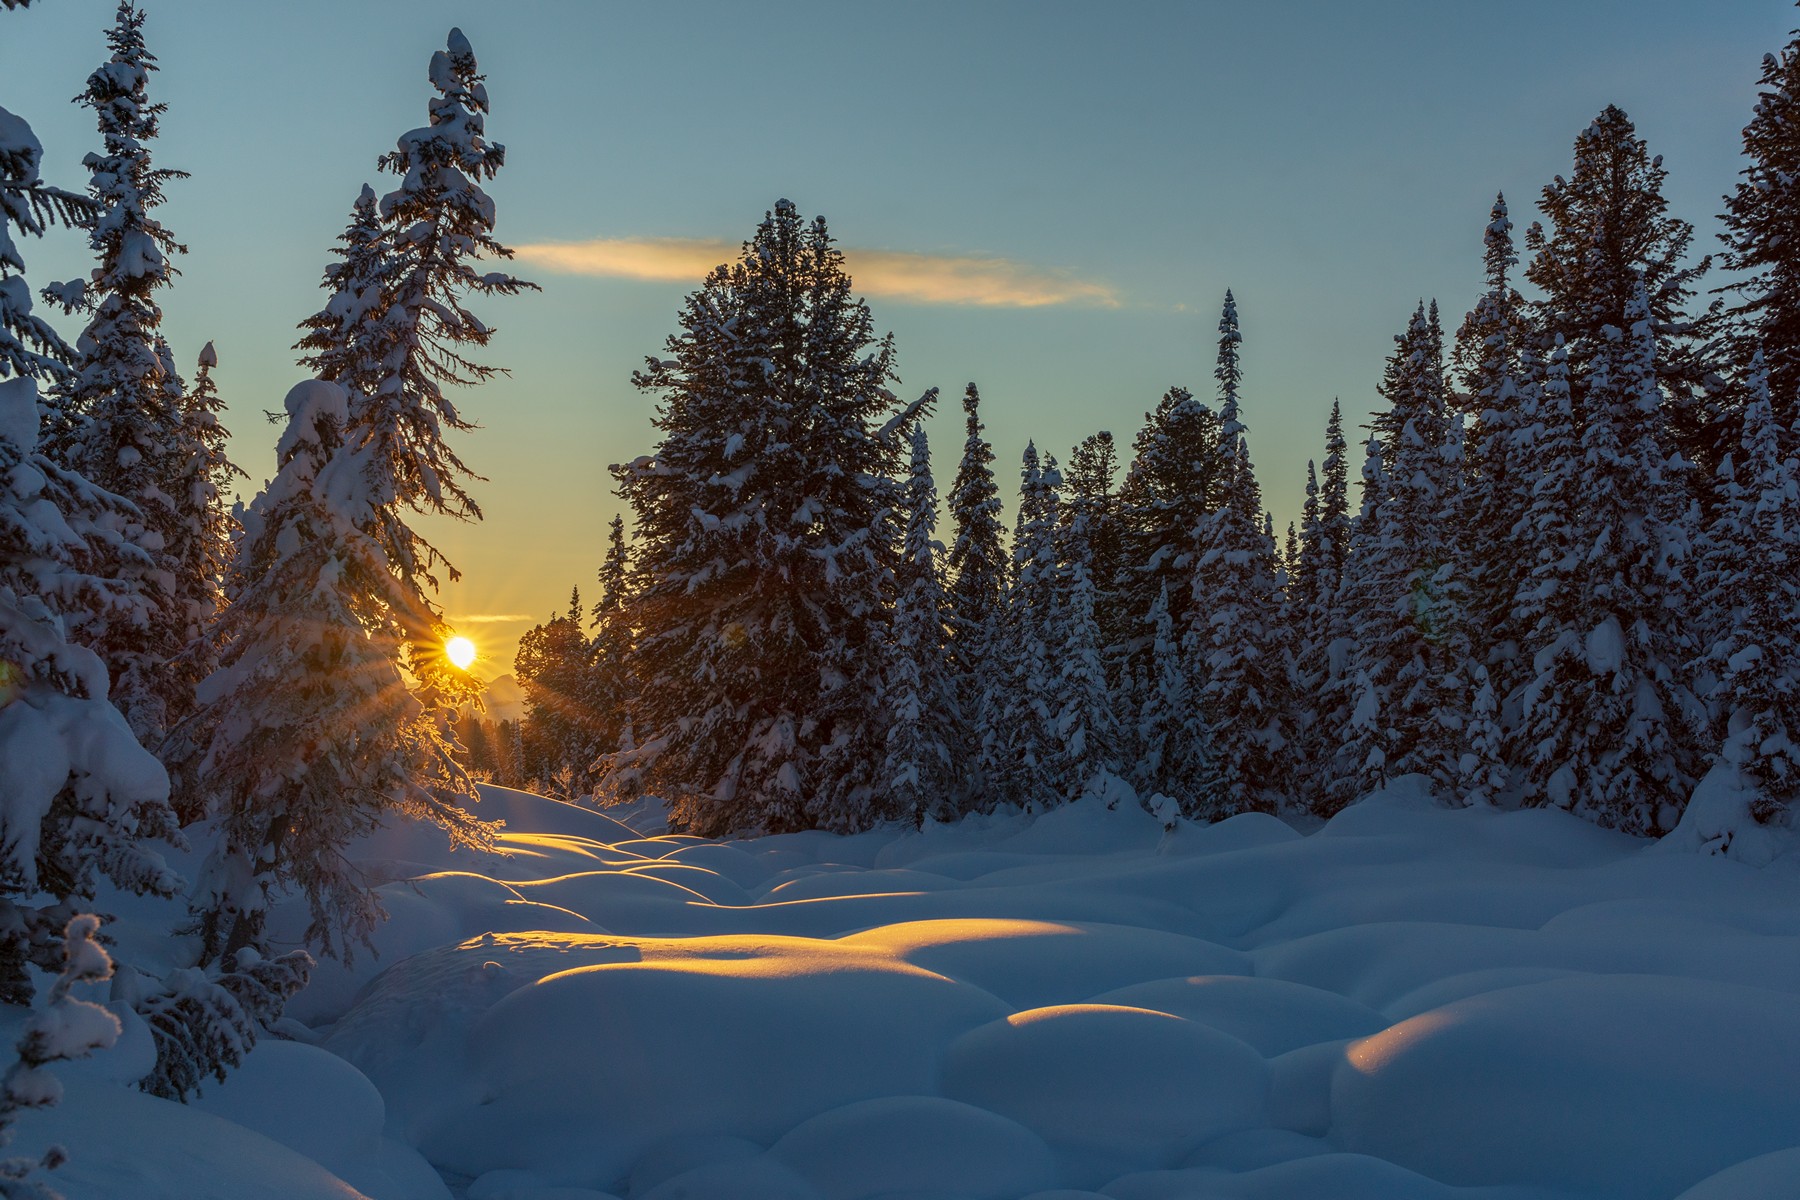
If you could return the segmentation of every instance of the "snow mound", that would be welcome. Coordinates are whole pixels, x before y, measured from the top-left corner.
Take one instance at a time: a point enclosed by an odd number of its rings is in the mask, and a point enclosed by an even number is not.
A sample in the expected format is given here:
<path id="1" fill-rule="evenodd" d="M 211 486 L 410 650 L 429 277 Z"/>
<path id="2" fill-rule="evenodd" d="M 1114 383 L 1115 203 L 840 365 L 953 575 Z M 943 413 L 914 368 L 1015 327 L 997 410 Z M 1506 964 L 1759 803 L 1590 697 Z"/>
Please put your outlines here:
<path id="1" fill-rule="evenodd" d="M 979 989 L 857 947 L 804 939 L 726 936 L 628 944 L 639 959 L 567 969 L 509 993 L 476 1019 L 468 1029 L 468 1079 L 459 1097 L 439 1096 L 434 1111 L 410 1122 L 431 1161 L 474 1176 L 502 1167 L 531 1167 L 560 1182 L 610 1188 L 626 1179 L 640 1156 L 661 1140 L 724 1134 L 767 1144 L 810 1117 L 857 1100 L 934 1091 L 941 1048 L 963 1031 L 1004 1016 L 1007 1007 Z"/>
<path id="2" fill-rule="evenodd" d="M 1684 851 L 1726 856 L 1753 866 L 1764 866 L 1795 846 L 1795 832 L 1784 825 L 1767 825 L 1755 821 L 1751 809 L 1756 790 L 1746 781 L 1736 759 L 1745 752 L 1742 747 L 1728 746 L 1727 751 L 1699 782 L 1676 828 L 1657 845 L 1664 852 Z"/>
<path id="3" fill-rule="evenodd" d="M 382 889 L 382 900 L 389 919 L 374 932 L 374 953 L 362 952 L 348 963 L 329 958 L 319 962 L 309 986 L 288 1004 L 287 1014 L 310 1025 L 335 1020 L 347 1010 L 368 979 L 384 963 L 398 964 L 420 952 L 477 937 L 487 933 L 543 930 L 594 931 L 594 923 L 573 910 L 528 899 L 520 890 L 485 876 L 466 872 L 440 872 Z M 289 905 L 277 910 L 270 926 L 277 943 L 301 944 L 304 915 Z"/>
<path id="4" fill-rule="evenodd" d="M 1083 922 L 1052 923 L 1028 920 L 966 920 L 943 919 L 890 925 L 844 938 L 844 945 L 875 948 L 892 957 L 981 986 L 1018 1009 L 1072 1003 L 1134 980 L 1177 973 L 1248 974 L 1251 965 L 1244 954 L 1196 939 L 1156 930 Z"/>
<path id="5" fill-rule="evenodd" d="M 1241 1040 L 1265 1056 L 1274 1057 L 1304 1046 L 1367 1035 L 1386 1027 L 1390 1021 L 1377 1011 L 1333 993 L 1281 980 L 1238 976 L 1199 976 L 1142 983 L 1093 997 L 1092 1003 L 1154 1009 L 1201 1023 Z"/>
<path id="6" fill-rule="evenodd" d="M 307 1157 L 245 1127 L 190 1107 L 150 1096 L 106 1082 L 71 1079 L 59 1106 L 22 1115 L 17 1139 L 9 1150 L 37 1155 L 52 1142 L 70 1147 L 70 1161 L 43 1180 L 69 1200 L 306 1200 L 387 1200 L 367 1195 Z M 445 1196 L 441 1182 L 434 1179 L 438 1192 L 413 1192 L 420 1199 Z M 392 1200 L 403 1200 L 407 1193 L 395 1193 Z"/>
<path id="7" fill-rule="evenodd" d="M 1737 985 L 1686 979 L 1615 975 L 1561 979 L 1481 994 L 1422 1014 L 1351 1045 L 1332 1082 L 1333 1138 L 1347 1149 L 1380 1157 L 1445 1182 L 1466 1185 L 1524 1182 L 1577 1187 L 1592 1195 L 1670 1196 L 1737 1161 L 1791 1146 L 1800 1127 L 1800 1096 L 1791 1085 L 1800 1056 L 1800 1030 L 1790 1020 L 1795 997 Z"/>
<path id="8" fill-rule="evenodd" d="M 1069 1155 L 1066 1161 L 1097 1183 L 1118 1172 L 1120 1162 L 1168 1163 L 1196 1145 L 1231 1130 L 1264 1123 L 1270 1072 L 1259 1054 L 1237 1039 L 1167 1013 L 1107 1005 L 1070 1005 L 1021 1012 L 971 1031 L 950 1047 L 943 1074 L 944 1094 L 1011 1117 Z"/>

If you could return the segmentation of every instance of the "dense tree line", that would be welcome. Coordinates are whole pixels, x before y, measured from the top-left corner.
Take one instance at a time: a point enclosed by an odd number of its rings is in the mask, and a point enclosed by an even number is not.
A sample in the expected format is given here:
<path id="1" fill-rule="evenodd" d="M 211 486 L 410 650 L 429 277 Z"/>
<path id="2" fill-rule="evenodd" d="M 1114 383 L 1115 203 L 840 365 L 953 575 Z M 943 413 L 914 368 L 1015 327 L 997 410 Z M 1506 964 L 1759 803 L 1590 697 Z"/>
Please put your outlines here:
<path id="1" fill-rule="evenodd" d="M 1796 798 L 1799 586 L 1793 567 L 1800 404 L 1800 252 L 1791 193 L 1800 162 L 1800 42 L 1763 63 L 1763 95 L 1745 135 L 1745 180 L 1725 202 L 1731 303 L 1701 301 L 1712 259 L 1692 254 L 1693 226 L 1668 212 L 1663 163 L 1611 105 L 1575 138 L 1573 168 L 1544 187 L 1520 254 L 1504 196 L 1481 227 L 1486 288 L 1449 339 L 1435 301 L 1421 302 L 1396 336 L 1365 436 L 1358 494 L 1344 418 L 1335 402 L 1297 524 L 1278 546 L 1249 451 L 1255 385 L 1244 378 L 1237 304 L 1225 294 L 1211 399 L 1175 385 L 1146 416 L 1121 473 L 1111 432 L 1086 438 L 1063 463 L 1027 446 L 1009 548 L 976 385 L 963 394 L 968 434 L 947 495 L 948 546 L 934 542 L 935 486 L 919 422 L 937 398 L 897 399 L 893 341 L 876 337 L 823 223 L 780 201 L 731 263 L 687 299 L 679 332 L 635 380 L 659 399 L 654 450 L 613 470 L 636 522 L 628 567 L 615 525 L 603 655 L 572 612 L 529 634 L 519 673 L 535 697 L 523 738 L 560 777 L 603 798 L 663 795 L 677 827 L 700 833 L 920 821 L 1009 804 L 1039 809 L 1091 793 L 1201 820 L 1285 808 L 1327 816 L 1400 775 L 1423 774 L 1449 803 L 1553 805 L 1640 835 L 1671 831 L 1702 776 L 1727 764 L 1740 780 L 1747 821 L 1781 821 Z"/>

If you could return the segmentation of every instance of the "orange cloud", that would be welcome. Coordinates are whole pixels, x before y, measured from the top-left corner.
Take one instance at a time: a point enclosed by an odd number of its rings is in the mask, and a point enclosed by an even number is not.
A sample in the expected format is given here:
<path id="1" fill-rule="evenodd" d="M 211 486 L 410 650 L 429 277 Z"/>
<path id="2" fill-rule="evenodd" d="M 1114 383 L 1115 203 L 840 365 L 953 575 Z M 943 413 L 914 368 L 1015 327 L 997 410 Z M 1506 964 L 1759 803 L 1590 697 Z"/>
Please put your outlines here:
<path id="1" fill-rule="evenodd" d="M 1118 307 L 1120 300 L 1112 287 L 1059 272 L 989 257 L 929 255 L 894 251 L 845 249 L 846 266 L 861 294 L 918 304 L 1027 308 L 1063 305 Z M 671 282 L 699 282 L 714 266 L 736 260 L 741 250 L 736 244 L 704 239 L 593 239 L 584 241 L 527 244 L 516 248 L 517 257 L 544 269 L 585 276 Z"/>

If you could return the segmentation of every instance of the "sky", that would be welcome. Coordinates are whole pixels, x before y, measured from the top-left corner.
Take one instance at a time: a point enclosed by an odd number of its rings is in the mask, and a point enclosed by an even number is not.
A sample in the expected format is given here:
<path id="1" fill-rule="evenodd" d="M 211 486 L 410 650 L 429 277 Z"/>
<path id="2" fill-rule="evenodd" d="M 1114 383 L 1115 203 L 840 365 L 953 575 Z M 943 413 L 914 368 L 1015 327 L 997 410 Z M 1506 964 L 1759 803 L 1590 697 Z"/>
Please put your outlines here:
<path id="1" fill-rule="evenodd" d="M 963 385 L 978 382 L 1010 516 L 1025 441 L 1062 456 L 1088 432 L 1111 429 L 1123 449 L 1169 385 L 1210 397 L 1220 302 L 1229 287 L 1239 302 L 1250 449 L 1278 528 L 1294 519 L 1334 396 L 1358 425 L 1375 405 L 1382 363 L 1418 300 L 1436 297 L 1452 330 L 1481 291 L 1481 235 L 1495 191 L 1505 191 L 1521 234 L 1543 185 L 1569 165 L 1574 136 L 1609 102 L 1623 107 L 1667 167 L 1671 212 L 1697 225 L 1696 252 L 1714 249 L 1721 195 L 1734 184 L 1761 56 L 1782 46 L 1800 19 L 1786 0 L 1459 3 L 1415 2 L 755 4 L 425 0 L 146 0 L 148 45 L 161 61 L 152 96 L 169 104 L 154 159 L 192 176 L 172 183 L 158 216 L 189 249 L 162 300 L 167 335 L 185 365 L 213 340 L 235 458 L 257 487 L 272 472 L 276 430 L 263 419 L 297 380 L 294 325 L 323 304 L 319 276 L 362 183 L 387 191 L 374 160 L 427 117 L 427 62 L 453 24 L 466 33 L 488 78 L 490 137 L 507 145 L 507 166 L 490 185 L 501 237 L 542 292 L 471 304 L 497 332 L 485 359 L 511 373 L 457 399 L 480 426 L 452 444 L 481 475 L 482 524 L 420 523 L 464 574 L 440 595 L 452 622 L 483 649 L 483 674 L 509 672 L 518 634 L 566 608 L 574 585 L 591 605 L 607 522 L 621 509 L 606 468 L 654 449 L 654 398 L 631 387 L 631 372 L 673 332 L 681 298 L 747 237 L 778 197 L 827 218 L 879 328 L 895 333 L 903 400 L 936 385 L 944 397 L 929 427 L 941 487 L 961 454 Z M 83 187 L 82 155 L 99 146 L 91 113 L 68 102 L 101 60 L 114 5 L 98 0 L 42 0 L 0 16 L 0 102 L 37 130 L 51 183 Z M 80 237 L 62 230 L 25 249 L 34 285 L 83 274 L 90 262 Z"/>

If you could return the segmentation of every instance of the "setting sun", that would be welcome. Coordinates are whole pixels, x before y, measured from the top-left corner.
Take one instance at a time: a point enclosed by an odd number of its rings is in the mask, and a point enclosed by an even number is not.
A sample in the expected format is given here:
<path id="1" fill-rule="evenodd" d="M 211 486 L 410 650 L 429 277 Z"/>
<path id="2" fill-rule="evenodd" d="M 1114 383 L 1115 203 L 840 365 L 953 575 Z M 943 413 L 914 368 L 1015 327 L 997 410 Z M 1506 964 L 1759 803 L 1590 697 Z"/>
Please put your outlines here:
<path id="1" fill-rule="evenodd" d="M 445 654 L 456 667 L 466 671 L 473 663 L 477 656 L 477 648 L 469 638 L 460 635 L 448 639 L 445 644 Z"/>

